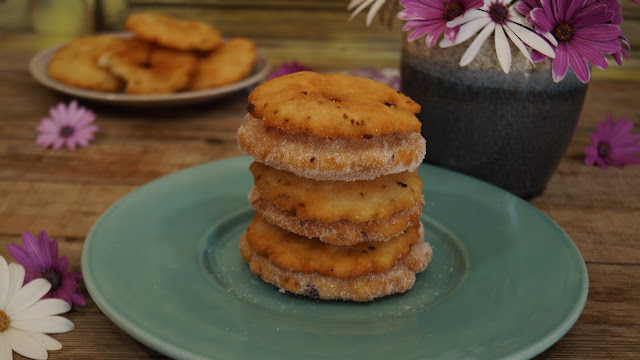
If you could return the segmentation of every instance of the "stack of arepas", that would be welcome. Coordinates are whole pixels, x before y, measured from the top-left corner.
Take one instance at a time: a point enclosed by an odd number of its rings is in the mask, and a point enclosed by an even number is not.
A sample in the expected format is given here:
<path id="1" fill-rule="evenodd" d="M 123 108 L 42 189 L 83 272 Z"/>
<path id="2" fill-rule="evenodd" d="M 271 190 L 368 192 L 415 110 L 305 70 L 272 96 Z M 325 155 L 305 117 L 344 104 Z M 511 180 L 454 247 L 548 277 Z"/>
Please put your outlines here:
<path id="1" fill-rule="evenodd" d="M 248 38 L 239 37 L 225 40 L 218 29 L 204 22 L 183 20 L 167 15 L 149 12 L 131 14 L 126 20 L 125 27 L 132 32 L 132 37 L 118 36 L 110 34 L 90 35 L 76 38 L 63 46 L 54 53 L 47 67 L 48 75 L 52 78 L 71 86 L 106 92 L 116 92 L 124 90 L 127 94 L 162 94 L 180 91 L 192 91 L 220 87 L 247 78 L 257 60 L 256 44 Z"/>
<path id="2" fill-rule="evenodd" d="M 415 114 L 420 111 L 420 106 L 396 90 L 373 80 L 341 74 L 322 74 L 311 72 L 298 72 L 270 80 L 257 87 L 249 96 L 247 120 L 238 130 L 239 146 L 256 160 L 249 166 L 254 176 L 254 184 L 248 199 L 257 212 L 240 241 L 241 256 L 249 263 L 251 270 L 265 281 L 289 292 L 316 298 L 364 301 L 408 290 L 414 285 L 417 274 L 425 269 L 432 258 L 432 250 L 424 240 L 424 230 L 419 220 L 424 202 L 421 180 L 416 169 L 425 156 L 425 140 L 420 134 L 421 125 Z"/>

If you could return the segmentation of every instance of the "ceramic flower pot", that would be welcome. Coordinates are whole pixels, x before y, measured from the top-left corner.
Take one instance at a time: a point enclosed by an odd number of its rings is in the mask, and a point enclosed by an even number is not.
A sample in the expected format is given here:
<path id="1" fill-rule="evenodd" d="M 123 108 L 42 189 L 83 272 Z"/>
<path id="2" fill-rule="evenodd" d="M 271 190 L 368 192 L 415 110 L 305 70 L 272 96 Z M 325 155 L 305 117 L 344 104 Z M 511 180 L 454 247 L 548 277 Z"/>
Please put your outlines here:
<path id="1" fill-rule="evenodd" d="M 418 118 L 422 121 L 422 134 L 427 142 L 426 162 L 467 174 L 498 186 L 523 198 L 530 198 L 542 193 L 569 144 L 581 111 L 587 88 L 571 72 L 558 84 L 553 82 L 549 60 L 533 65 L 512 45 L 512 65 L 509 75 L 502 71 L 497 60 L 493 39 L 487 39 L 474 62 L 464 67 L 459 66 L 459 61 L 468 45 L 462 44 L 451 48 L 427 47 L 422 39 L 408 43 L 404 34 L 401 67 L 401 91 L 423 106 Z"/>

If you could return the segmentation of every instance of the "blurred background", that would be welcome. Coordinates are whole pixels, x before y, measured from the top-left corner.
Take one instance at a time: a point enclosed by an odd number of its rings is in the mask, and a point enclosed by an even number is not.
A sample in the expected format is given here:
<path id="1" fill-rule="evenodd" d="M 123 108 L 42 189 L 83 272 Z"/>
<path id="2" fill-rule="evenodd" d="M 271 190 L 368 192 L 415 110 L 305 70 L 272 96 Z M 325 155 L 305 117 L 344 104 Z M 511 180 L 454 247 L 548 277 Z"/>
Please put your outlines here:
<path id="1" fill-rule="evenodd" d="M 366 9 L 350 22 L 350 12 L 346 10 L 349 0 L 236 0 L 232 1 L 214 0 L 0 0 L 0 38 L 4 47 L 36 51 L 64 42 L 78 35 L 100 32 L 124 31 L 123 23 L 130 13 L 149 10 L 170 14 L 185 19 L 195 19 L 210 23 L 220 29 L 226 37 L 245 36 L 253 38 L 275 65 L 295 59 L 317 70 L 331 68 L 335 58 L 341 59 L 341 65 L 349 67 L 367 67 L 394 68 L 399 66 L 402 22 L 389 15 L 392 22 L 383 23 L 378 16 L 368 28 L 365 24 Z M 627 0 L 621 0 L 625 21 L 622 25 L 624 32 L 631 44 L 630 59 L 624 66 L 624 75 L 614 61 L 608 71 L 593 70 L 593 78 L 640 78 L 640 7 Z"/>

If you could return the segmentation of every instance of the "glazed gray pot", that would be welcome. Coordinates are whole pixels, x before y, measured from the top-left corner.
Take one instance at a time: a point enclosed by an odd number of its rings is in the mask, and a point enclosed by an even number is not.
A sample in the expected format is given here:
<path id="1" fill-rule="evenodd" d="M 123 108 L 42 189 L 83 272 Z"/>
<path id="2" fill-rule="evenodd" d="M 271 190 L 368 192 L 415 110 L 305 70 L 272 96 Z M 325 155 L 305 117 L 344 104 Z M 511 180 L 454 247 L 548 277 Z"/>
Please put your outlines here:
<path id="1" fill-rule="evenodd" d="M 570 70 L 564 80 L 557 84 L 552 81 L 550 60 L 534 65 L 530 64 L 511 43 L 513 63 L 509 74 L 505 74 L 499 66 L 492 37 L 487 40 L 474 61 L 466 67 L 459 66 L 459 60 L 467 47 L 466 43 L 447 49 L 425 47 L 423 38 L 410 43 L 404 37 L 401 67 L 401 91 L 423 107 L 418 117 L 422 123 L 422 133 L 427 143 L 426 162 L 467 174 L 500 187 L 520 197 L 529 198 L 542 193 L 568 146 L 579 117 L 588 85 L 580 82 Z"/>

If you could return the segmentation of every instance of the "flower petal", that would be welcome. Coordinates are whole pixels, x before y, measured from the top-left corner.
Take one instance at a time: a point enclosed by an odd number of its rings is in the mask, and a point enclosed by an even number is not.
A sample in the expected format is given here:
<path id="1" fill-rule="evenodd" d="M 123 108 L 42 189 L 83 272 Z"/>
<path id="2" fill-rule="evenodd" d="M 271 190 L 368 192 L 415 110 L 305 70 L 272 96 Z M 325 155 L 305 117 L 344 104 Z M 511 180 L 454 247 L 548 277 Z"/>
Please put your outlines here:
<path id="1" fill-rule="evenodd" d="M 569 62 L 576 76 L 581 82 L 585 83 L 589 82 L 590 78 L 590 70 L 585 59 L 571 46 L 567 46 L 569 59 Z"/>
<path id="2" fill-rule="evenodd" d="M 48 317 L 35 319 L 21 320 L 16 320 L 11 322 L 11 327 L 18 329 L 31 332 L 50 333 L 64 333 L 74 329 L 74 324 L 69 320 L 61 316 L 50 316 Z"/>
<path id="3" fill-rule="evenodd" d="M 364 0 L 352 13 L 349 19 L 350 22 L 356 16 L 364 9 L 376 0 Z"/>
<path id="4" fill-rule="evenodd" d="M 544 32 L 548 32 L 552 31 L 554 27 L 550 20 L 546 15 L 542 8 L 537 8 L 530 12 L 529 16 L 535 25 L 544 30 Z"/>
<path id="5" fill-rule="evenodd" d="M 86 304 L 86 300 L 84 296 L 78 291 L 73 291 L 75 292 L 70 292 L 69 294 L 71 298 L 71 302 L 76 305 L 81 306 L 85 306 Z M 396 89 L 400 86 L 398 85 L 391 84 L 389 85 L 395 89 Z"/>
<path id="6" fill-rule="evenodd" d="M 60 342 L 48 335 L 40 333 L 28 333 L 28 337 L 29 336 L 42 345 L 45 349 L 49 351 L 53 351 L 62 349 L 62 345 Z"/>
<path id="7" fill-rule="evenodd" d="M 590 43 L 576 37 L 573 39 L 573 43 L 580 55 L 587 59 L 591 63 L 595 66 L 603 70 L 608 69 L 608 63 L 604 54 L 592 47 Z"/>
<path id="8" fill-rule="evenodd" d="M 500 64 L 505 74 L 509 74 L 511 63 L 511 51 L 507 37 L 504 31 L 502 26 L 496 26 L 494 34 L 496 53 Z"/>
<path id="9" fill-rule="evenodd" d="M 475 57 L 486 40 L 493 32 L 496 26 L 494 22 L 489 22 L 485 27 L 476 37 L 469 47 L 465 52 L 462 57 L 460 61 L 460 65 L 464 66 L 470 63 Z"/>
<path id="10" fill-rule="evenodd" d="M 15 352 L 21 355 L 32 359 L 43 360 L 48 358 L 48 354 L 44 346 L 28 335 L 23 331 L 16 330 L 16 329 L 11 327 L 5 331 L 6 333 L 8 341 Z"/>
<path id="11" fill-rule="evenodd" d="M 51 289 L 51 284 L 46 280 L 42 278 L 38 278 L 28 283 L 18 290 L 11 299 L 10 299 L 5 311 L 7 315 L 11 316 L 18 313 L 34 304 Z"/>
<path id="12" fill-rule="evenodd" d="M 53 256 L 52 245 L 57 248 L 57 241 L 54 245 L 50 239 L 48 235 L 45 231 L 41 231 L 38 236 L 39 246 L 41 256 L 43 260 L 43 264 L 45 268 L 52 268 L 56 260 Z"/>
<path id="13" fill-rule="evenodd" d="M 12 354 L 13 350 L 10 344 L 9 345 L 9 340 L 5 333 L 6 332 L 0 332 L 0 359 L 13 359 L 13 355 Z"/>
<path id="14" fill-rule="evenodd" d="M 19 263 L 24 266 L 34 271 L 39 271 L 40 267 L 34 260 L 26 250 L 16 244 L 9 244 L 8 247 L 9 252 L 14 259 Z"/>
<path id="15" fill-rule="evenodd" d="M 43 118 L 41 122 L 37 127 L 36 130 L 40 131 L 41 132 L 57 134 L 59 130 L 59 126 L 49 118 Z"/>
<path id="16" fill-rule="evenodd" d="M 538 34 L 519 25 L 507 24 L 507 25 L 524 43 L 530 47 L 551 58 L 555 58 L 555 52 L 551 46 Z"/>
<path id="17" fill-rule="evenodd" d="M 521 52 L 526 59 L 533 63 L 533 61 L 525 45 L 517 36 L 508 26 L 505 26 L 504 29 L 506 33 L 511 40 Z"/>
<path id="18" fill-rule="evenodd" d="M 556 50 L 556 57 L 552 63 L 552 76 L 555 83 L 560 82 L 565 77 L 568 70 L 569 59 L 566 48 L 567 48 L 566 43 L 561 43 Z"/>
<path id="19" fill-rule="evenodd" d="M 66 141 L 62 138 L 58 138 L 53 142 L 52 147 L 55 150 L 61 149 L 64 146 L 65 142 Z"/>
<path id="20" fill-rule="evenodd" d="M 351 10 L 357 6 L 365 0 L 351 0 L 348 5 L 347 8 L 347 10 Z"/>
<path id="21" fill-rule="evenodd" d="M 378 12 L 379 10 L 384 4 L 386 0 L 377 0 L 371 7 L 367 15 L 366 20 L 366 25 L 369 26 Z"/>
<path id="22" fill-rule="evenodd" d="M 6 261 L 3 256 L 0 256 L 0 304 L 5 304 L 9 295 L 10 281 L 11 281 L 9 269 L 8 265 Z"/>
<path id="23" fill-rule="evenodd" d="M 446 23 L 447 27 L 451 27 L 452 28 L 472 21 L 481 18 L 487 18 L 487 13 L 483 11 L 479 10 L 469 10 L 462 16 L 460 16 Z"/>
<path id="24" fill-rule="evenodd" d="M 8 265 L 10 283 L 9 284 L 7 296 L 5 300 L 1 303 L 0 309 L 5 309 L 9 301 L 19 289 L 23 286 L 25 275 L 25 270 L 23 266 L 16 263 L 12 263 Z"/>
<path id="25" fill-rule="evenodd" d="M 37 137 L 36 141 L 36 145 L 39 145 L 45 148 L 49 147 L 50 146 L 55 142 L 58 137 L 57 135 L 46 134 L 42 134 Z"/>
<path id="26" fill-rule="evenodd" d="M 451 46 L 459 44 L 467 40 L 477 33 L 479 30 L 484 28 L 487 24 L 491 23 L 490 18 L 486 17 L 485 18 L 481 18 L 473 20 L 472 21 L 461 26 L 457 37 L 455 42 L 451 43 Z M 439 46 L 444 47 L 442 42 L 441 42 Z"/>
<path id="27" fill-rule="evenodd" d="M 620 27 L 616 25 L 608 24 L 596 24 L 588 27 L 580 28 L 575 29 L 574 35 L 585 39 L 591 41 L 613 41 L 622 35 Z"/>
<path id="28" fill-rule="evenodd" d="M 25 320 L 42 318 L 50 316 L 57 315 L 68 312 L 71 308 L 70 304 L 63 300 L 50 298 L 52 299 L 44 299 L 39 301 L 33 305 L 26 309 L 18 313 L 13 315 L 11 318 L 12 321 L 21 320 Z"/>

